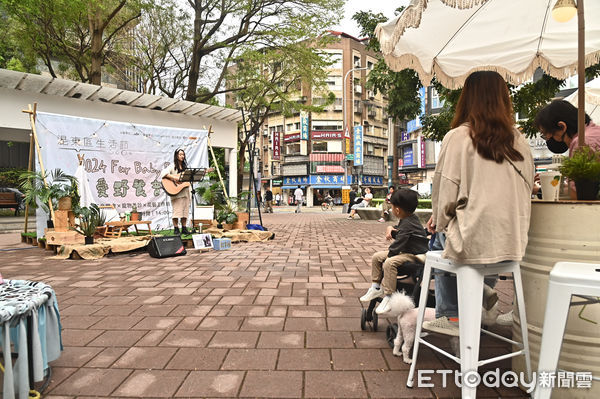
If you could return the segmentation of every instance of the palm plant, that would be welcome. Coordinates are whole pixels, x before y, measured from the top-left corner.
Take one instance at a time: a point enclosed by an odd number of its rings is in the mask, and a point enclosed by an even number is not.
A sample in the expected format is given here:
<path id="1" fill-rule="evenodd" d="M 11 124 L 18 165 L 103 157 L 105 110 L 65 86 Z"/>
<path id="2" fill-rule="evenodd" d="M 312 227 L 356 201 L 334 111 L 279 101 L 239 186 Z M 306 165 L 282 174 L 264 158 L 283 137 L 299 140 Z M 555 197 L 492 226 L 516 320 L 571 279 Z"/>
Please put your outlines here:
<path id="1" fill-rule="evenodd" d="M 58 209 L 58 199 L 65 197 L 70 197 L 75 208 L 79 202 L 79 195 L 77 189 L 77 182 L 75 177 L 67 174 L 60 169 L 54 169 L 53 171 L 44 173 L 39 171 L 29 171 L 25 172 L 20 175 L 21 185 L 24 195 L 23 201 L 29 206 L 34 207 L 39 204 L 46 214 L 50 215 L 49 202 L 52 202 L 53 209 Z"/>
<path id="2" fill-rule="evenodd" d="M 79 225 L 73 229 L 86 237 L 93 237 L 97 227 L 104 225 L 106 221 L 106 215 L 96 204 L 92 204 L 88 207 L 82 207 L 77 210 L 79 221 Z"/>

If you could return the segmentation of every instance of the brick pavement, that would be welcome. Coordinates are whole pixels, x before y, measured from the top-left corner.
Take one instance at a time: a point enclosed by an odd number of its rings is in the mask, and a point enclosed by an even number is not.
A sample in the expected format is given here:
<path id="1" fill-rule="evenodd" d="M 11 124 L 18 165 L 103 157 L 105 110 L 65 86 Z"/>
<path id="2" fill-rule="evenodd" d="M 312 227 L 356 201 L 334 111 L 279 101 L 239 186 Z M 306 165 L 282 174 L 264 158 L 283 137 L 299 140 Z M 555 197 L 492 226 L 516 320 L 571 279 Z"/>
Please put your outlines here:
<path id="1" fill-rule="evenodd" d="M 64 353 L 53 365 L 52 381 L 46 392 L 45 398 L 126 397 L 198 397 L 359 398 L 460 397 L 457 386 L 441 388 L 441 378 L 434 378 L 435 387 L 407 389 L 405 385 L 409 366 L 393 356 L 385 338 L 386 320 L 380 320 L 379 332 L 361 331 L 359 297 L 370 284 L 370 255 L 387 247 L 382 237 L 386 225 L 371 221 L 347 220 L 341 213 L 314 213 L 297 214 L 276 213 L 263 216 L 265 225 L 276 234 L 275 240 L 265 243 L 235 243 L 231 250 L 189 254 L 185 257 L 156 260 L 143 253 L 120 255 L 93 261 L 47 260 L 48 252 L 38 249 L 0 252 L 4 278 L 39 280 L 51 284 L 57 293 L 63 325 Z M 420 367 L 430 369 L 456 369 L 457 365 L 424 347 L 419 358 Z M 526 397 L 519 389 L 479 389 L 479 397 Z M 505 350 L 507 346 L 484 336 L 482 352 L 488 355 Z M 500 281 L 501 305 L 504 311 L 510 306 L 512 286 Z M 3 235 L 0 239 L 3 248 L 10 248 L 13 235 Z M 510 361 L 499 362 L 502 369 L 510 368 Z M 434 341 L 444 346 L 445 337 L 435 337 Z M 509 328 L 495 328 L 502 334 L 509 335 Z"/>

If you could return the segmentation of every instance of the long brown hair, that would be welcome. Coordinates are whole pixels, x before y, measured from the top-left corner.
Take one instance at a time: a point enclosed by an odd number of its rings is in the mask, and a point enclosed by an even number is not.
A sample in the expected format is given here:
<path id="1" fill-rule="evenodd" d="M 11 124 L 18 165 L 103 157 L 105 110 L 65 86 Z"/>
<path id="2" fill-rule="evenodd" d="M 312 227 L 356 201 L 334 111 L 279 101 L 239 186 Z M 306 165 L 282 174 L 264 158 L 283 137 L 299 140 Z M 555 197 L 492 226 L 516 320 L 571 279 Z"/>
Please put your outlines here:
<path id="1" fill-rule="evenodd" d="M 519 161 L 524 159 L 522 154 L 514 148 L 515 137 L 514 114 L 507 86 L 504 80 L 496 71 L 478 71 L 471 74 L 466 80 L 456 107 L 456 111 L 451 127 L 455 128 L 465 123 L 469 124 L 471 137 L 473 144 L 479 155 L 485 159 L 493 160 L 498 163 L 502 163 L 505 158 L 514 161 Z"/>

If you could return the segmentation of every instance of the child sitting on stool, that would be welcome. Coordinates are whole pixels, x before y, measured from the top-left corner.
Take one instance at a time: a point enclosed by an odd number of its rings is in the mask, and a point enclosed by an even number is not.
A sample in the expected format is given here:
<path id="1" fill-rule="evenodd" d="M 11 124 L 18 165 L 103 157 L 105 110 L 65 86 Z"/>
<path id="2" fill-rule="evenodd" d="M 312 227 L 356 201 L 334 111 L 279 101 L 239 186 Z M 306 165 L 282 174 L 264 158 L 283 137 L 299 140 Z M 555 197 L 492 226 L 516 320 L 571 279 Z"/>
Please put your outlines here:
<path id="1" fill-rule="evenodd" d="M 386 240 L 394 240 L 387 251 L 376 252 L 372 257 L 372 285 L 364 296 L 359 299 L 363 302 L 368 302 L 379 297 L 383 297 L 382 301 L 376 309 L 377 314 L 389 312 L 391 308 L 389 301 L 392 293 L 396 291 L 396 285 L 398 268 L 407 262 L 419 262 L 415 255 L 427 252 L 427 242 L 425 230 L 418 218 L 414 213 L 418 203 L 418 193 L 409 189 L 402 189 L 395 191 L 391 198 L 392 211 L 399 220 L 398 226 L 388 226 L 386 233 Z M 415 235 L 423 239 L 414 239 Z"/>

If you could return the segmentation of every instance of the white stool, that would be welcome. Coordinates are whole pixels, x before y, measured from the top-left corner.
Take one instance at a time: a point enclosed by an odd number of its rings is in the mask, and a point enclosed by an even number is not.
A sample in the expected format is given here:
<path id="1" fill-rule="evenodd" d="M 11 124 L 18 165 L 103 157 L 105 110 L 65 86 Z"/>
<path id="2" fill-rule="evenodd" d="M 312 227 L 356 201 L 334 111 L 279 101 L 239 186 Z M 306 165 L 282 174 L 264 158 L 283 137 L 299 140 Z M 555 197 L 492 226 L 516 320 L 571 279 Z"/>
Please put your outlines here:
<path id="1" fill-rule="evenodd" d="M 538 376 L 543 372 L 551 372 L 556 371 L 558 363 L 562 341 L 570 307 L 572 295 L 581 296 L 600 296 L 600 264 L 596 264 L 569 262 L 557 262 L 550 273 L 547 300 L 545 312 L 538 368 Z M 550 384 L 542 386 L 538 384 L 534 393 L 534 398 L 550 398 L 552 388 Z"/>
<path id="2" fill-rule="evenodd" d="M 455 264 L 448 260 L 441 257 L 442 251 L 431 251 L 427 253 L 423 277 L 424 282 L 429 282 L 433 268 L 456 274 L 457 280 L 460 346 L 460 358 L 449 353 L 424 340 L 421 336 L 422 325 L 426 304 L 428 284 L 422 284 L 416 328 L 412 362 L 407 381 L 407 386 L 412 388 L 420 342 L 462 365 L 461 372 L 463 377 L 469 372 L 476 372 L 480 366 L 490 363 L 519 355 L 524 355 L 528 377 L 531 381 L 531 370 L 525 310 L 519 262 L 505 262 L 493 264 L 471 265 Z M 512 273 L 514 277 L 515 293 L 523 334 L 522 338 L 523 344 L 517 342 L 488 331 L 481 329 L 481 318 L 484 276 L 501 273 Z M 480 330 L 496 338 L 520 347 L 518 351 L 479 361 Z M 476 387 L 469 384 L 462 384 L 462 398 L 476 398 Z"/>

